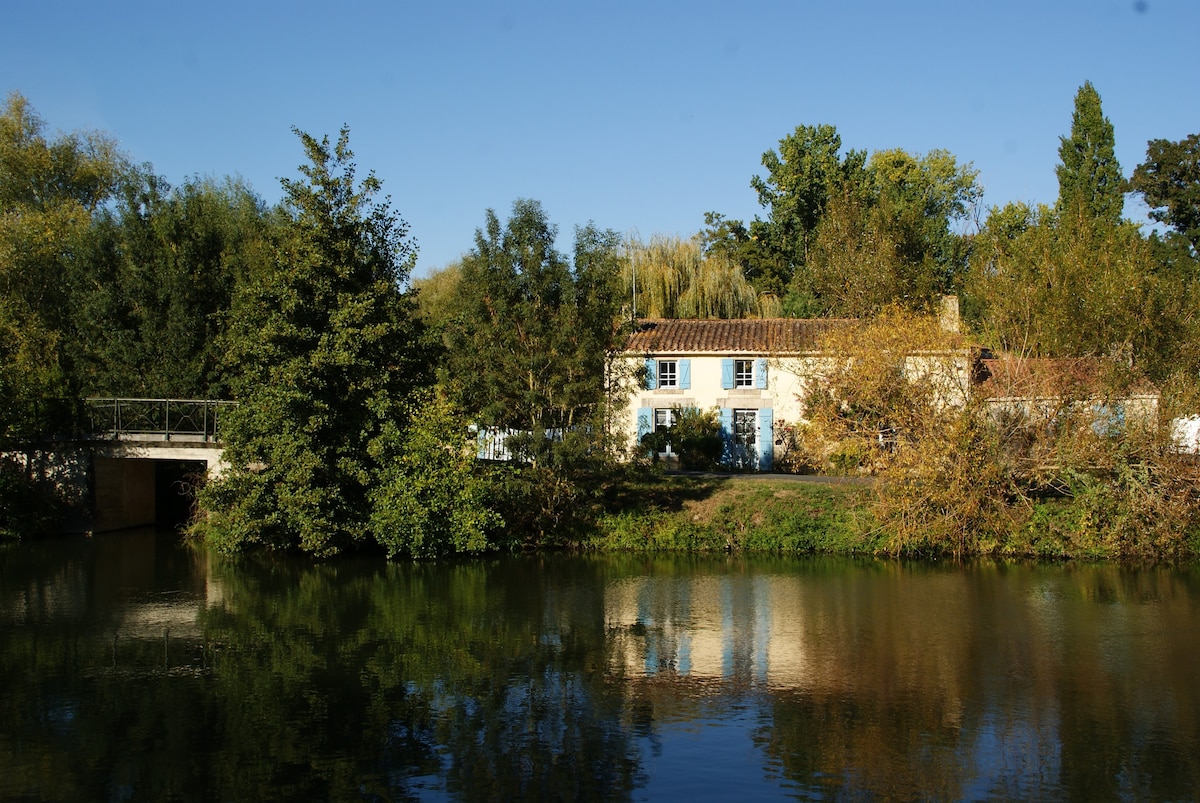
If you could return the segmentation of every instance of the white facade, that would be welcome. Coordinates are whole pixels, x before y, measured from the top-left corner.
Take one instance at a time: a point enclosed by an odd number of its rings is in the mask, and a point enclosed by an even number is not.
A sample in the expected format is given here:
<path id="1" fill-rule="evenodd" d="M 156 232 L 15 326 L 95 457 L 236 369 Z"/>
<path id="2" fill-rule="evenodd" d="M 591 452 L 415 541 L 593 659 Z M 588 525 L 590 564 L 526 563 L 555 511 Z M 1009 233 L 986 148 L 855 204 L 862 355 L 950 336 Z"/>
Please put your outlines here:
<path id="1" fill-rule="evenodd" d="M 625 442 L 635 449 L 647 433 L 670 427 L 678 409 L 717 410 L 725 446 L 724 463 L 731 468 L 770 471 L 774 464 L 775 431 L 779 423 L 794 424 L 804 421 L 804 401 L 813 384 L 830 373 L 841 357 L 820 349 L 824 334 L 853 322 L 842 320 L 759 319 L 755 320 L 647 320 L 631 336 L 624 358 L 624 376 L 641 378 L 627 389 L 625 409 L 618 419 Z M 971 354 L 966 348 L 943 352 L 912 353 L 905 358 L 905 374 L 932 384 L 943 404 L 965 405 L 970 377 Z"/>
<path id="2" fill-rule="evenodd" d="M 794 361 L 749 354 L 681 354 L 661 353 L 647 356 L 629 357 L 631 372 L 646 376 L 646 383 L 632 393 L 627 412 L 623 417 L 627 442 L 637 443 L 645 434 L 670 423 L 674 412 L 682 408 L 716 409 L 728 447 L 727 455 L 737 467 L 770 470 L 773 458 L 774 426 L 776 421 L 797 421 L 801 416 L 801 400 L 806 390 L 805 379 L 794 371 Z"/>
<path id="3" fill-rule="evenodd" d="M 773 464 L 776 421 L 794 422 L 800 419 L 807 385 L 829 359 L 816 350 L 817 335 L 845 322 L 778 319 L 760 320 L 671 320 L 645 321 L 631 337 L 625 353 L 625 376 L 636 377 L 636 387 L 627 388 L 625 412 L 620 416 L 623 438 L 634 448 L 647 433 L 671 427 L 679 409 L 716 410 L 725 446 L 723 462 L 732 468 L 770 470 Z"/>

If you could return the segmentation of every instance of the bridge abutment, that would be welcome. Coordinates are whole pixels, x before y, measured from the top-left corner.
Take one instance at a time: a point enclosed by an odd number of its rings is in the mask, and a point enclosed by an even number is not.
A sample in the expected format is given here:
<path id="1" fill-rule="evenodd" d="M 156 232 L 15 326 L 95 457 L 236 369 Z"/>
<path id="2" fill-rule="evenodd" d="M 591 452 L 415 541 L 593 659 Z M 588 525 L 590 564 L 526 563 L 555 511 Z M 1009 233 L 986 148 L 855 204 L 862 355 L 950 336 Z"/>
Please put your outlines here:
<path id="1" fill-rule="evenodd" d="M 101 532 L 147 526 L 177 526 L 188 519 L 196 485 L 221 473 L 223 449 L 212 443 L 196 442 L 106 440 L 45 445 L 11 454 L 23 463 L 30 475 L 55 485 L 71 507 L 65 529 L 76 532 Z"/>

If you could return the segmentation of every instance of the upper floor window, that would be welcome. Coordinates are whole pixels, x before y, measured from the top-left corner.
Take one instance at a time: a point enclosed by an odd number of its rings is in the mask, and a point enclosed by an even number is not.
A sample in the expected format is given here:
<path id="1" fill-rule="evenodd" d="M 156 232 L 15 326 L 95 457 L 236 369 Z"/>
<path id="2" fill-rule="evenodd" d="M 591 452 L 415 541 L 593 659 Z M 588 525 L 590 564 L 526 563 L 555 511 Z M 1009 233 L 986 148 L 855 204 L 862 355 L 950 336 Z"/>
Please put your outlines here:
<path id="1" fill-rule="evenodd" d="M 756 389 L 763 390 L 768 389 L 767 374 L 767 359 L 761 358 L 723 358 L 721 362 L 721 388 L 726 389 Z"/>
<path id="2" fill-rule="evenodd" d="M 677 360 L 660 360 L 657 364 L 657 384 L 659 388 L 674 388 L 678 386 Z"/>
<path id="3" fill-rule="evenodd" d="M 735 381 L 734 386 L 738 388 L 749 388 L 754 387 L 754 361 L 750 359 L 738 359 L 734 361 L 735 369 Z"/>

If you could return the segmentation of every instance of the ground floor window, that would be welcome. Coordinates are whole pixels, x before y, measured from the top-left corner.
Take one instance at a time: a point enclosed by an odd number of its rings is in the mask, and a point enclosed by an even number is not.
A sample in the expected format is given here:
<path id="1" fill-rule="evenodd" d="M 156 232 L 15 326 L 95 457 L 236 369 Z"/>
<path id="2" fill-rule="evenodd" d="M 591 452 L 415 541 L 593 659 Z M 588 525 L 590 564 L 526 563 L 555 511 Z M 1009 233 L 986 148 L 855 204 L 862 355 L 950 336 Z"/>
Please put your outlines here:
<path id="1" fill-rule="evenodd" d="M 664 454 L 669 454 L 673 453 L 672 444 L 670 438 L 670 431 L 676 421 L 678 411 L 674 408 L 656 408 L 654 412 L 654 429 L 656 433 L 664 433 Z"/>
<path id="2" fill-rule="evenodd" d="M 758 410 L 754 409 L 734 409 L 733 414 L 733 433 L 735 443 L 747 447 L 754 447 L 756 443 L 756 438 Z"/>

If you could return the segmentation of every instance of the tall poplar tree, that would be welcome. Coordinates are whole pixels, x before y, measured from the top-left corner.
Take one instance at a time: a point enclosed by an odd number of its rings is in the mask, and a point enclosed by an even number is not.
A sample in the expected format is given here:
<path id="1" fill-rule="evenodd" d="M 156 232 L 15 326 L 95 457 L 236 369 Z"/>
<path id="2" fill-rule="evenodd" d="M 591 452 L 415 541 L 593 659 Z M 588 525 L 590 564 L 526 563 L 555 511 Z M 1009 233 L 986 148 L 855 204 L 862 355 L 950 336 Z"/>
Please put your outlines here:
<path id="1" fill-rule="evenodd" d="M 1125 183 L 1114 150 L 1114 131 L 1111 122 L 1103 115 L 1100 96 L 1090 82 L 1085 82 L 1076 95 L 1070 135 L 1062 138 L 1059 152 L 1061 163 L 1056 169 L 1059 185 L 1058 212 L 1068 215 L 1080 215 L 1117 224 L 1122 217 Z"/>
<path id="2" fill-rule="evenodd" d="M 255 544 L 329 555 L 370 538 L 370 490 L 378 482 L 388 450 L 379 441 L 394 436 L 395 421 L 406 421 L 405 403 L 413 391 L 431 380 L 431 360 L 411 298 L 403 289 L 415 261 L 417 247 L 387 201 L 376 200 L 382 184 L 372 173 L 359 185 L 345 127 L 335 146 L 297 130 L 310 163 L 299 168 L 303 179 L 283 179 L 285 222 L 279 229 L 273 264 L 242 287 L 234 299 L 226 352 L 228 364 L 240 370 L 231 385 L 239 407 L 225 419 L 229 471 L 202 491 L 200 504 L 209 512 L 205 530 L 212 544 L 231 549 Z"/>

